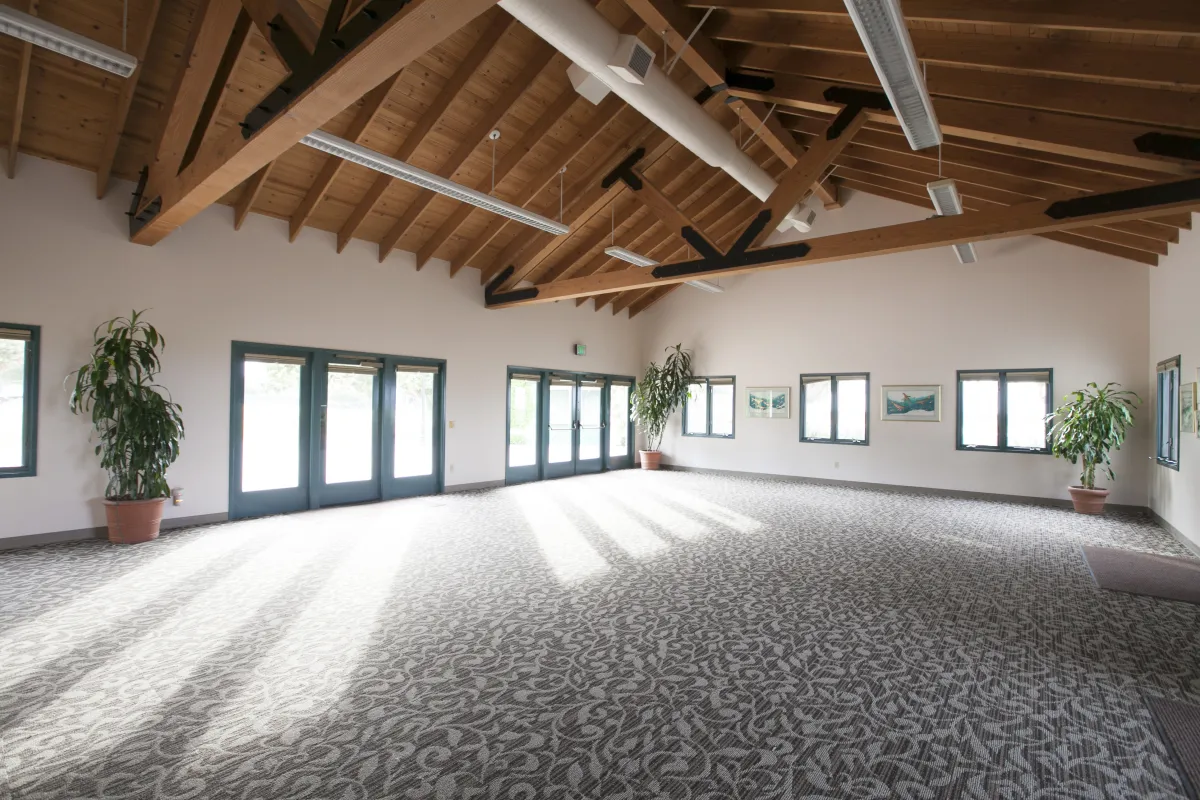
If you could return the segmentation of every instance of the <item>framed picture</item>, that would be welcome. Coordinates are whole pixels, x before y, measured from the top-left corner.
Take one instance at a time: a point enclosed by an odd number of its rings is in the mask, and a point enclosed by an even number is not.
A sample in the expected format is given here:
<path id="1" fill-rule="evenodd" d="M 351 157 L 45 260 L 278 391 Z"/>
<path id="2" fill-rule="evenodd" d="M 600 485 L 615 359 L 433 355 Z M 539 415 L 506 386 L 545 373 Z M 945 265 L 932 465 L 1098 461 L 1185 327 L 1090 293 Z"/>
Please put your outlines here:
<path id="1" fill-rule="evenodd" d="M 942 410 L 941 385 L 886 385 L 882 387 L 881 410 L 881 419 L 885 421 L 918 421 L 941 422 Z"/>
<path id="2" fill-rule="evenodd" d="M 752 387 L 747 389 L 747 417 L 752 418 L 790 418 L 790 387 Z"/>
<path id="3" fill-rule="evenodd" d="M 1180 387 L 1180 422 L 1181 432 L 1197 434 L 1197 383 L 1183 383 Z"/>

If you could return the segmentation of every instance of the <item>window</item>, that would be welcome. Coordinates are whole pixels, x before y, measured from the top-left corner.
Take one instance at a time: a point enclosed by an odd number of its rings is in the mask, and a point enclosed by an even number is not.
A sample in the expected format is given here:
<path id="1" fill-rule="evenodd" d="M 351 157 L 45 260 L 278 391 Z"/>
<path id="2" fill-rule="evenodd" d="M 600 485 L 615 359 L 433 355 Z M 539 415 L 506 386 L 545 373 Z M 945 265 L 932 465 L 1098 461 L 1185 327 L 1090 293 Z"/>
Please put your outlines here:
<path id="1" fill-rule="evenodd" d="M 726 438 L 734 438 L 734 409 L 735 381 L 733 377 L 713 377 L 711 378 L 694 378 L 694 383 L 689 388 L 689 397 L 684 404 L 683 423 L 683 432 L 685 436 L 696 436 Z"/>
<path id="2" fill-rule="evenodd" d="M 1178 470 L 1179 466 L 1180 398 L 1180 356 L 1162 362 L 1157 365 L 1157 394 L 1156 459 L 1159 464 Z"/>
<path id="3" fill-rule="evenodd" d="M 985 371 L 958 371 L 958 449 L 1049 454 L 1046 416 L 1052 412 L 1052 369 L 1037 370 Z"/>
<path id="4" fill-rule="evenodd" d="M 800 441 L 808 442 L 868 445 L 869 387 L 869 373 L 843 373 L 845 374 L 800 375 Z"/>
<path id="5" fill-rule="evenodd" d="M 0 323 L 0 478 L 32 476 L 36 474 L 36 457 L 38 350 L 39 328 L 35 326 L 25 326 Z"/>

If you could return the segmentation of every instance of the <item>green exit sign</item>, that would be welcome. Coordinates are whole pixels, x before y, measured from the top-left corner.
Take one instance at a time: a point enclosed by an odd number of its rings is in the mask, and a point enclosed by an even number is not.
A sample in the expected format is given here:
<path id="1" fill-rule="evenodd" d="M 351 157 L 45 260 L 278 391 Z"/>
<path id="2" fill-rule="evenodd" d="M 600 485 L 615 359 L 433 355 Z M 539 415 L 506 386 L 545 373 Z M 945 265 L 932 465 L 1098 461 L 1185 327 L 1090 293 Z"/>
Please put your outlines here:
<path id="1" fill-rule="evenodd" d="M 578 356 L 586 356 L 586 345 L 580 344 L 575 344 L 574 347 L 574 354 Z"/>

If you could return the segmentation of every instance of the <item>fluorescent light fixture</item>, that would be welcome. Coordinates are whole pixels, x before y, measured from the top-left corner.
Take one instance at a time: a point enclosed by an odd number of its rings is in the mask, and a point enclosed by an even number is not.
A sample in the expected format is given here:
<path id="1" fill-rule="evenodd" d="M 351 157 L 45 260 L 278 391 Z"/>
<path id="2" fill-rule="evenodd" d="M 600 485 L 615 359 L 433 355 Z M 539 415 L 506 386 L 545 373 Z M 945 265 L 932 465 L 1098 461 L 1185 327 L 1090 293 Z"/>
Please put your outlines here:
<path id="1" fill-rule="evenodd" d="M 954 179 L 943 179 L 927 183 L 927 190 L 937 212 L 939 216 L 955 216 L 963 213 L 962 202 L 955 183 Z M 952 246 L 960 263 L 965 264 L 975 263 L 978 259 L 972 243 L 966 243 Z"/>
<path id="2" fill-rule="evenodd" d="M 911 147 L 917 151 L 942 143 L 942 134 L 916 57 L 914 48 L 898 0 L 843 0 Z"/>
<path id="3" fill-rule="evenodd" d="M 0 4 L 0 33 L 6 34 L 67 57 L 96 67 L 125 78 L 129 78 L 138 66 L 137 59 L 130 55 L 8 6 Z"/>
<path id="4" fill-rule="evenodd" d="M 322 131 L 317 131 L 304 137 L 301 143 L 318 150 L 443 195 L 555 235 L 566 235 L 571 230 L 568 226 L 522 208 L 474 190 L 403 162 Z"/>
<path id="5" fill-rule="evenodd" d="M 611 246 L 604 249 L 605 254 L 610 256 L 640 267 L 650 267 L 655 266 L 659 263 L 652 259 L 637 253 L 618 246 Z"/>
<path id="6" fill-rule="evenodd" d="M 706 280 L 698 280 L 700 279 L 686 282 L 687 285 L 697 288 L 710 293 L 722 293 L 726 290 L 722 287 Z"/>

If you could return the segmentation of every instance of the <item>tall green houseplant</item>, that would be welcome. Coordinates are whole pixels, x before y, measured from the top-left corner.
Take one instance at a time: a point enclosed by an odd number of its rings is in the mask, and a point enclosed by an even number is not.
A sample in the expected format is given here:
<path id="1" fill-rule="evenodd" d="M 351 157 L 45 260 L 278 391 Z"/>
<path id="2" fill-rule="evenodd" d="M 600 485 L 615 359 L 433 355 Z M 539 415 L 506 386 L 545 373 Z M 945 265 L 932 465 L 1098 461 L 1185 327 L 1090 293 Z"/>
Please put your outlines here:
<path id="1" fill-rule="evenodd" d="M 166 344 L 161 334 L 136 311 L 128 317 L 118 317 L 96 328 L 90 360 L 73 373 L 75 380 L 69 403 L 72 413 L 90 416 L 96 442 L 95 452 L 109 476 L 105 495 L 107 501 L 140 501 L 164 498 L 171 495 L 165 472 L 179 455 L 179 444 L 185 433 L 180 408 L 154 379 L 161 370 L 160 356 Z"/>
<path id="2" fill-rule="evenodd" d="M 1133 425 L 1133 412 L 1142 399 L 1133 392 L 1120 389 L 1120 384 L 1110 383 L 1103 387 L 1092 381 L 1086 388 L 1066 395 L 1064 404 L 1046 418 L 1051 425 L 1049 435 L 1051 450 L 1054 455 L 1082 465 L 1080 487 L 1069 487 L 1077 510 L 1087 513 L 1100 513 L 1109 491 L 1095 487 L 1096 471 L 1099 466 L 1111 481 L 1116 477 L 1111 467 L 1110 452 L 1120 449 L 1126 437 L 1127 428 Z"/>
<path id="3" fill-rule="evenodd" d="M 661 366 L 654 362 L 650 363 L 643 377 L 636 387 L 632 399 L 632 417 L 647 438 L 647 450 L 642 452 L 642 463 L 645 468 L 657 468 L 659 457 L 659 449 L 668 419 L 674 412 L 680 408 L 689 395 L 689 387 L 692 381 L 692 352 L 682 348 L 681 344 L 665 349 L 668 355 Z"/>

